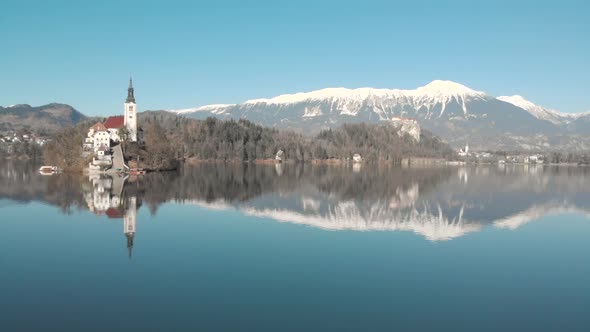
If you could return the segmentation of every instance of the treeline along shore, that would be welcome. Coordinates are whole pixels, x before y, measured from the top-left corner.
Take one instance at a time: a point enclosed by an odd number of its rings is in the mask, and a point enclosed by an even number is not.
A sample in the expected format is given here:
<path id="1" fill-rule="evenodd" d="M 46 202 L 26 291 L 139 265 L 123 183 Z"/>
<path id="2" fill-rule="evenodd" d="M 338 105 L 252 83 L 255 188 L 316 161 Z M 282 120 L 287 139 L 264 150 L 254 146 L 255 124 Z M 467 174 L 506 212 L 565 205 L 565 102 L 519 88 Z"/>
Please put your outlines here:
<path id="1" fill-rule="evenodd" d="M 401 163 L 404 158 L 426 158 L 445 159 L 452 158 L 454 152 L 449 146 L 431 133 L 423 130 L 418 141 L 414 138 L 399 132 L 397 128 L 388 123 L 378 124 L 347 124 L 337 129 L 325 130 L 314 136 L 310 136 L 290 130 L 281 130 L 260 126 L 246 120 L 220 120 L 212 117 L 202 120 L 191 119 L 165 112 L 145 112 L 140 114 L 139 125 L 143 128 L 144 138 L 142 146 L 129 142 L 122 142 L 125 159 L 138 167 L 154 170 L 174 169 L 178 160 L 237 162 L 262 162 L 274 160 L 278 151 L 283 151 L 282 158 L 284 162 L 311 162 L 350 161 L 355 154 L 360 155 L 363 161 L 369 163 Z M 44 163 L 70 170 L 82 169 L 89 162 L 82 157 L 82 142 L 92 122 L 86 121 L 57 134 L 43 149 Z"/>

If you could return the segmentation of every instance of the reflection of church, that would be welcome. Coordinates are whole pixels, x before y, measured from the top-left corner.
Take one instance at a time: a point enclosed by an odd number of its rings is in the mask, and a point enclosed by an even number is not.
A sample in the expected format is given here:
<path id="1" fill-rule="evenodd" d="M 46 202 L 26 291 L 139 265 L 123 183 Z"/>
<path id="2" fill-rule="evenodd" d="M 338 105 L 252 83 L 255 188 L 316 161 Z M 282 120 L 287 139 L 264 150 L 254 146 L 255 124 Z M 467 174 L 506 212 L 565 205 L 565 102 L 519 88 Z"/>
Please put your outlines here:
<path id="1" fill-rule="evenodd" d="M 127 240 L 127 246 L 129 258 L 132 256 L 133 243 L 136 230 L 137 208 L 142 205 L 138 201 L 137 196 L 125 193 L 124 187 L 128 177 L 100 175 L 89 175 L 89 181 L 92 187 L 85 190 L 85 197 L 89 210 L 98 216 L 105 215 L 110 219 L 123 219 L 123 232 Z"/>
<path id="2" fill-rule="evenodd" d="M 133 241 L 136 230 L 136 217 L 137 206 L 136 197 L 130 197 L 129 200 L 127 212 L 124 216 L 124 233 L 127 239 L 127 246 L 129 258 L 131 258 L 132 255 Z"/>

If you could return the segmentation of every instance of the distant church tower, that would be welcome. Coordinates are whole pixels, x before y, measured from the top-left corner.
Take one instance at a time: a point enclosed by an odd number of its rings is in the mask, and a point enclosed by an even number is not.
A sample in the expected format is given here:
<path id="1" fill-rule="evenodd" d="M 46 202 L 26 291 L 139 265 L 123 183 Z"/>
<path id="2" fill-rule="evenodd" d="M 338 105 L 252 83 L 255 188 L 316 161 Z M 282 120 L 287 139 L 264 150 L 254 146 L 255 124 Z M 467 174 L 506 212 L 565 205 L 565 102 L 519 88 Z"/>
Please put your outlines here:
<path id="1" fill-rule="evenodd" d="M 128 95 L 124 105 L 125 109 L 124 124 L 127 129 L 129 133 L 129 137 L 130 141 L 137 142 L 137 107 L 134 96 L 134 91 L 131 76 L 129 82 Z"/>

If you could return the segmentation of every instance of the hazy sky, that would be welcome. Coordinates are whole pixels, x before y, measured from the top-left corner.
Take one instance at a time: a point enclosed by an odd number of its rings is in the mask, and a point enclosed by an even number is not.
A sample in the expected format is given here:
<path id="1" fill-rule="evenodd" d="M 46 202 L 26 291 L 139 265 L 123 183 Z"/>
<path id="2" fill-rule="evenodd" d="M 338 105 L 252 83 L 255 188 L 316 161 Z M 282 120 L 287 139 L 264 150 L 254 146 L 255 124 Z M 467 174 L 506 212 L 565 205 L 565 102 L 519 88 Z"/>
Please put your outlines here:
<path id="1" fill-rule="evenodd" d="M 184 108 L 214 103 L 236 103 L 244 100 L 330 87 L 367 87 L 412 89 L 436 79 L 452 80 L 496 96 L 518 94 L 538 104 L 569 112 L 590 111 L 590 1 L 306 1 L 130 1 L 24 1 L 2 0 L 0 11 L 0 105 L 23 103 L 38 105 L 53 102 L 67 103 L 90 115 L 122 113 L 129 73 L 133 74 L 138 105 L 141 110 Z"/>

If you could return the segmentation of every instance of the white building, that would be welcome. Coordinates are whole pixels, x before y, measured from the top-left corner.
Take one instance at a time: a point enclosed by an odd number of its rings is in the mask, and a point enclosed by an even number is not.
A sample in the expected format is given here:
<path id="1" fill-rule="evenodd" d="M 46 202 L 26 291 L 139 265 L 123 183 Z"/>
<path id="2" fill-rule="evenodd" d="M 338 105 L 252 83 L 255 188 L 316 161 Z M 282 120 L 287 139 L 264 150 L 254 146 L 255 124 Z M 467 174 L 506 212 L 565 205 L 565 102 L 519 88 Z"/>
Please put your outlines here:
<path id="1" fill-rule="evenodd" d="M 85 150 L 91 150 L 96 154 L 100 148 L 104 146 L 105 147 L 110 148 L 111 144 L 111 134 L 102 122 L 98 122 L 90 128 L 84 142 L 84 146 Z"/>
<path id="2" fill-rule="evenodd" d="M 525 163 L 543 164 L 544 162 L 544 156 L 542 155 L 532 155 L 525 157 Z"/>
<path id="3" fill-rule="evenodd" d="M 84 149 L 87 151 L 91 151 L 96 154 L 101 146 L 111 147 L 111 142 L 116 143 L 121 141 L 121 129 L 125 128 L 128 134 L 128 140 L 134 142 L 141 142 L 142 136 L 142 130 L 137 128 L 137 107 L 134 96 L 134 89 L 132 85 L 132 79 L 130 78 L 127 98 L 124 104 L 124 116 L 110 116 L 104 123 L 100 122 L 97 123 L 90 128 L 84 142 Z"/>
<path id="4" fill-rule="evenodd" d="M 467 145 L 463 148 L 462 148 L 458 151 L 458 155 L 462 157 L 470 156 L 469 155 L 469 146 Z"/>
<path id="5" fill-rule="evenodd" d="M 129 135 L 129 140 L 133 142 L 137 142 L 138 138 L 137 121 L 137 107 L 134 96 L 134 89 L 132 85 L 132 79 L 130 78 L 128 90 L 128 95 L 125 103 L 124 104 L 125 113 L 124 116 L 124 124 L 128 131 Z"/>

